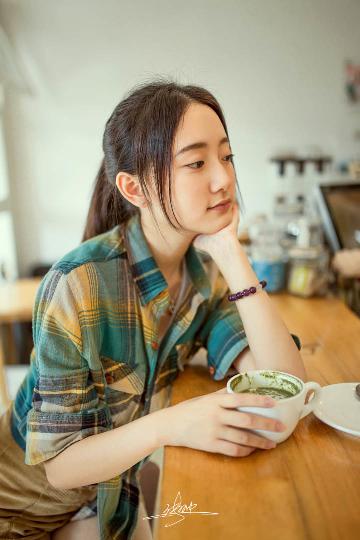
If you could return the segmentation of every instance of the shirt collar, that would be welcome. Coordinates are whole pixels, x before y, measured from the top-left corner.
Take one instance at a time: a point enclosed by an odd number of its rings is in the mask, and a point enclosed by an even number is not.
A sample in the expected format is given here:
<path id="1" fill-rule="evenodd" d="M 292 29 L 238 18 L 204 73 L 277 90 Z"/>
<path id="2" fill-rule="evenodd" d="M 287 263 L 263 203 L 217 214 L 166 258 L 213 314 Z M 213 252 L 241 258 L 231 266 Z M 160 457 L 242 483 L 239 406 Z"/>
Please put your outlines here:
<path id="1" fill-rule="evenodd" d="M 141 225 L 140 214 L 136 212 L 126 223 L 124 229 L 124 241 L 133 278 L 138 288 L 139 293 L 142 305 L 146 304 L 168 287 L 167 283 L 152 254 Z M 211 292 L 211 286 L 208 276 L 201 260 L 201 256 L 191 243 L 185 255 L 186 266 L 190 280 L 197 291 L 202 295 L 204 299 L 208 299 Z"/>

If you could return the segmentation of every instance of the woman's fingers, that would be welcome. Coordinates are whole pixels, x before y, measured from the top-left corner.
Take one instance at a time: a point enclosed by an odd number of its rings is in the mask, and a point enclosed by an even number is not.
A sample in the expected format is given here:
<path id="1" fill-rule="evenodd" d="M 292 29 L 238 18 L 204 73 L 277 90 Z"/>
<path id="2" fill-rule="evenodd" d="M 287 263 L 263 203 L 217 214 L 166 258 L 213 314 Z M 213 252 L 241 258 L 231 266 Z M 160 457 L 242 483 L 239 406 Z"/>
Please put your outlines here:
<path id="1" fill-rule="evenodd" d="M 286 426 L 278 420 L 250 413 L 241 412 L 237 410 L 224 409 L 219 417 L 222 424 L 239 428 L 264 430 L 276 432 L 281 432 L 285 430 Z"/>
<path id="2" fill-rule="evenodd" d="M 240 411 L 235 408 L 240 407 L 249 407 L 272 408 L 277 403 L 274 399 L 268 396 L 264 396 L 250 393 L 235 393 L 233 394 L 225 393 L 222 388 L 217 394 L 219 394 L 218 399 L 222 409 L 220 420 L 222 424 L 240 428 L 253 430 L 257 429 L 278 432 L 286 431 L 286 427 L 281 421 L 260 415 Z"/>
<path id="3" fill-rule="evenodd" d="M 226 441 L 228 440 L 217 439 L 215 443 L 213 448 L 213 452 L 214 452 L 233 457 L 245 457 L 249 455 L 257 449 L 246 446 L 243 446 L 232 442 Z"/>
<path id="4" fill-rule="evenodd" d="M 250 431 L 239 429 L 229 426 L 223 426 L 220 432 L 220 438 L 231 442 L 240 445 L 248 447 L 264 449 L 268 449 L 275 448 L 276 444 L 272 441 L 266 439 L 250 432 Z"/>
<path id="5" fill-rule="evenodd" d="M 274 399 L 269 396 L 265 396 L 251 393 L 237 393 L 222 395 L 223 394 L 220 390 L 219 402 L 222 407 L 227 408 L 232 408 L 244 406 L 255 407 L 272 407 L 277 403 Z"/>

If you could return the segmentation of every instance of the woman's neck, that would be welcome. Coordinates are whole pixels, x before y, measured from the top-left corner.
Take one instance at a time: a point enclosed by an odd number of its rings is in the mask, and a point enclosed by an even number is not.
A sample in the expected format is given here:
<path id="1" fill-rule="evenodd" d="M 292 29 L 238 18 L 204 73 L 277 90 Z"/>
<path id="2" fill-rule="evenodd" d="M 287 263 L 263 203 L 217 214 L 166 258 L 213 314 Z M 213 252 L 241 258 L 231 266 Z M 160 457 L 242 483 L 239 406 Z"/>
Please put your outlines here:
<path id="1" fill-rule="evenodd" d="M 157 227 L 152 225 L 153 222 L 149 222 L 141 215 L 141 223 L 145 237 L 148 243 L 154 258 L 159 268 L 170 287 L 174 286 L 180 282 L 182 277 L 182 262 L 191 242 L 188 238 L 180 235 L 174 229 L 165 232 L 161 235 Z"/>

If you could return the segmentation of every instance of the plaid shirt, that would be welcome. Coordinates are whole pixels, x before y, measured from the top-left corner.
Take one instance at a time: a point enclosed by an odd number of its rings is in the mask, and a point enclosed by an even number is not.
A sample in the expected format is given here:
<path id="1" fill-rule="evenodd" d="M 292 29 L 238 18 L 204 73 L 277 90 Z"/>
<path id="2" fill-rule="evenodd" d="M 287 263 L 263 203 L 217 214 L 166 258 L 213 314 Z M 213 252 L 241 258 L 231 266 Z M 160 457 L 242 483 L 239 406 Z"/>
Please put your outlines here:
<path id="1" fill-rule="evenodd" d="M 248 344 L 236 305 L 227 301 L 228 286 L 210 257 L 190 246 L 185 256 L 186 267 L 190 279 L 173 322 L 160 343 L 158 337 L 158 320 L 169 305 L 168 286 L 152 255 L 142 230 L 139 215 L 134 215 L 127 223 L 86 241 L 55 263 L 43 279 L 38 290 L 33 311 L 33 346 L 30 368 L 13 404 L 12 433 L 19 446 L 25 451 L 25 464 L 35 465 L 50 459 L 72 444 L 85 438 L 119 426 L 169 405 L 171 386 L 183 364 L 201 347 L 206 347 L 209 372 L 215 380 L 223 379 L 235 358 Z M 101 539 L 131 539 L 136 524 L 139 500 L 139 471 L 149 456 L 120 475 L 98 484 L 97 499 Z"/>

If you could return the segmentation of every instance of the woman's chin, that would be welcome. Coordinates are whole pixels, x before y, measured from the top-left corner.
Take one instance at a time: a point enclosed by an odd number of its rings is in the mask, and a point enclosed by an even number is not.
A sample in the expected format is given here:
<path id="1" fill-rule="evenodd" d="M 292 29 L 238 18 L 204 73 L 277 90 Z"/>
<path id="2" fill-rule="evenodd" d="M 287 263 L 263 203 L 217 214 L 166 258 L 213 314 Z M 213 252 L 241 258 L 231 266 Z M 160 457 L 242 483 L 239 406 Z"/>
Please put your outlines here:
<path id="1" fill-rule="evenodd" d="M 197 233 L 197 235 L 201 235 L 199 234 L 206 235 L 214 235 L 223 229 L 228 225 L 228 223 L 224 223 L 219 226 L 218 223 L 216 227 L 209 227 L 205 231 L 203 227 L 202 230 Z"/>

